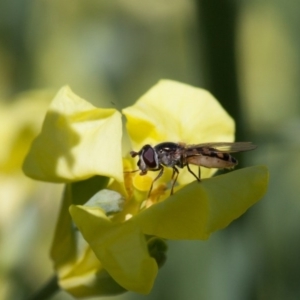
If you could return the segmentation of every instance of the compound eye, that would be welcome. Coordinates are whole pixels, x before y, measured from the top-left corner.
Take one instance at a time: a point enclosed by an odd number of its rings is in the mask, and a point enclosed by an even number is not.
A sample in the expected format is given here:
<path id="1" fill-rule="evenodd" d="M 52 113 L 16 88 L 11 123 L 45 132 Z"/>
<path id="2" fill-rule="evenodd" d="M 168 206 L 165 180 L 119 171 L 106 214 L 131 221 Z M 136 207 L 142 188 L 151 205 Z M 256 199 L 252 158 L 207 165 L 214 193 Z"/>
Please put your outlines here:
<path id="1" fill-rule="evenodd" d="M 151 146 L 147 145 L 145 145 L 142 153 L 142 157 L 144 161 L 144 163 L 148 166 L 146 167 L 152 168 L 156 168 L 157 166 L 156 157 L 154 149 Z"/>

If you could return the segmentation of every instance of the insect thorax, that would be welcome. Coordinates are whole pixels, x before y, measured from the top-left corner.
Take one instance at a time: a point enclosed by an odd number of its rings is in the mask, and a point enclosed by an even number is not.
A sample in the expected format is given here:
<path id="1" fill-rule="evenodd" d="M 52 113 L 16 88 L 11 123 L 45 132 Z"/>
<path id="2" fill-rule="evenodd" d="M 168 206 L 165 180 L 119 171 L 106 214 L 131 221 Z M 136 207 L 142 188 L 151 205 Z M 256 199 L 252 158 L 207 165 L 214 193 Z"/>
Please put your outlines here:
<path id="1" fill-rule="evenodd" d="M 158 154 L 158 159 L 159 163 L 164 165 L 168 167 L 173 167 L 175 166 L 182 167 L 182 160 L 181 162 L 182 154 L 182 147 L 178 144 L 170 142 L 164 142 L 166 143 L 162 143 L 155 146 L 156 153 Z"/>

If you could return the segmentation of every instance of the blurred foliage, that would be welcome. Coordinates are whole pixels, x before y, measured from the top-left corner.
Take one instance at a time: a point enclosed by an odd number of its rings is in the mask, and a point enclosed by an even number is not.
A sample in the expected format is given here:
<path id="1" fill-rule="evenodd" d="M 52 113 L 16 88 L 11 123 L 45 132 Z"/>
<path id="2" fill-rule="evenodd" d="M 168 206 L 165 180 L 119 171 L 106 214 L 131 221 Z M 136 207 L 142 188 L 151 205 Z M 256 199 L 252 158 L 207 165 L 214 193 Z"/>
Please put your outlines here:
<path id="1" fill-rule="evenodd" d="M 168 78 L 207 88 L 209 80 L 209 66 L 206 56 L 203 22 L 199 21 L 198 1 L 175 0 L 153 1 L 123 0 L 114 1 L 76 0 L 15 1 L 1 0 L 0 5 L 0 59 L 1 139 L 0 244 L 0 299 L 22 299 L 36 289 L 52 274 L 52 267 L 48 255 L 60 199 L 60 187 L 31 181 L 21 174 L 20 163 L 27 150 L 32 137 L 38 133 L 47 104 L 43 107 L 44 96 L 30 97 L 36 101 L 36 106 L 24 105 L 16 93 L 34 89 L 56 90 L 68 83 L 75 92 L 99 106 L 108 107 L 124 107 L 131 104 L 146 90 L 161 78 Z M 238 120 L 245 130 L 244 140 L 251 140 L 260 146 L 257 150 L 245 156 L 244 165 L 267 164 L 271 172 L 270 188 L 267 196 L 241 219 L 225 230 L 216 234 L 208 242 L 193 242 L 169 243 L 168 263 L 161 269 L 154 289 L 147 299 L 300 299 L 300 264 L 299 255 L 300 209 L 299 196 L 300 188 L 298 183 L 300 138 L 299 72 L 300 68 L 299 1 L 293 0 L 259 1 L 255 0 L 245 1 L 223 0 L 236 8 L 235 60 L 237 69 L 237 79 L 241 110 Z M 114 299 L 142 299 L 145 297 L 129 293 Z M 60 292 L 54 299 L 72 299 L 66 293 Z M 221 15 L 223 11 L 215 8 L 215 16 Z M 217 95 L 221 103 L 223 95 Z M 218 55 L 224 54 L 221 47 Z"/>

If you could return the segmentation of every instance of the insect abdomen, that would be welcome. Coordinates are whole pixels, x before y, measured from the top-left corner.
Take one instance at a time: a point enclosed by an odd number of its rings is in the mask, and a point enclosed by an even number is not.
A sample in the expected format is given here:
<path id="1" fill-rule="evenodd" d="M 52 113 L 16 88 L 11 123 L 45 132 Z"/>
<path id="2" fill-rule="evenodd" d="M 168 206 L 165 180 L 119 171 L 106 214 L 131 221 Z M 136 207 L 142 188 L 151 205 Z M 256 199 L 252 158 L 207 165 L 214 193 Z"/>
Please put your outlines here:
<path id="1" fill-rule="evenodd" d="M 209 154 L 205 154 L 193 156 L 187 158 L 187 163 L 201 166 L 209 168 L 232 168 L 238 164 L 238 161 L 232 156 L 226 153 L 219 153 L 211 151 Z"/>

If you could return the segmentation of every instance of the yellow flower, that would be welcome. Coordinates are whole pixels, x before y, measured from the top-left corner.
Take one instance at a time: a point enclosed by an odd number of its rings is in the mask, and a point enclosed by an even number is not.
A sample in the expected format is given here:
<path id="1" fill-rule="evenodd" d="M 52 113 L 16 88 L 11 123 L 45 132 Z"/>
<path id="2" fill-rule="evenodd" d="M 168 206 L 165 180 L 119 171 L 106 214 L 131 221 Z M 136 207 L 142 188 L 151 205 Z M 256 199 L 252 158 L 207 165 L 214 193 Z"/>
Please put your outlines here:
<path id="1" fill-rule="evenodd" d="M 122 173 L 135 169 L 136 162 L 128 156 L 122 159 L 122 131 L 121 114 L 114 109 L 99 109 L 74 94 L 66 87 L 61 89 L 53 101 L 46 116 L 41 133 L 34 142 L 24 163 L 24 171 L 28 176 L 40 180 L 66 183 L 62 206 L 51 251 L 60 286 L 76 297 L 83 297 L 115 294 L 128 290 L 146 294 L 151 290 L 158 270 L 165 260 L 166 246 L 162 239 L 207 239 L 212 232 L 225 227 L 233 220 L 237 218 L 262 197 L 266 191 L 268 179 L 267 169 L 263 166 L 247 168 L 199 182 L 191 182 L 196 179 L 184 169 L 180 170 L 175 194 L 170 197 L 168 186 L 171 176 L 169 169 L 156 183 L 149 199 L 147 196 L 150 185 L 157 172 L 150 172 L 142 177 L 136 173 Z M 134 105 L 123 110 L 127 120 L 127 132 L 133 149 L 138 152 L 144 144 L 154 145 L 164 141 L 183 142 L 190 144 L 210 142 L 230 142 L 234 140 L 234 122 L 211 94 L 204 90 L 169 80 L 162 80 L 138 100 Z M 202 178 L 210 177 L 216 170 L 202 169 Z"/>

